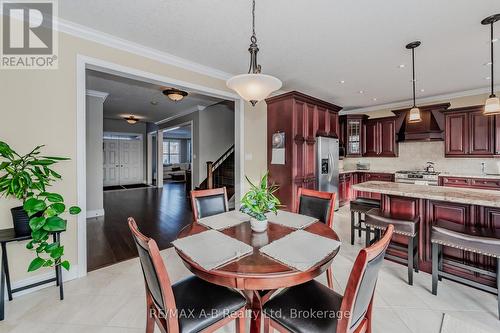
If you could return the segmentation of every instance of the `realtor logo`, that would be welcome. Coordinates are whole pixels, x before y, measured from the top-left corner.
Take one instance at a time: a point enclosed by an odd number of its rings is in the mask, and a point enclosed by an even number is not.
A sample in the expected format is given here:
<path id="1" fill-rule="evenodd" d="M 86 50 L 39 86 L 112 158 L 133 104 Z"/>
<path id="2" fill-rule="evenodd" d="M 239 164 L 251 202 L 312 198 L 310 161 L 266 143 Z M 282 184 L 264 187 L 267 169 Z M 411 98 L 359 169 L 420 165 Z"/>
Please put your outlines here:
<path id="1" fill-rule="evenodd" d="M 1 0 L 2 17 L 2 43 L 0 68 L 5 69 L 56 69 L 58 64 L 57 49 L 57 35 L 54 18 L 56 18 L 57 4 L 55 0 L 33 1 L 15 1 Z"/>

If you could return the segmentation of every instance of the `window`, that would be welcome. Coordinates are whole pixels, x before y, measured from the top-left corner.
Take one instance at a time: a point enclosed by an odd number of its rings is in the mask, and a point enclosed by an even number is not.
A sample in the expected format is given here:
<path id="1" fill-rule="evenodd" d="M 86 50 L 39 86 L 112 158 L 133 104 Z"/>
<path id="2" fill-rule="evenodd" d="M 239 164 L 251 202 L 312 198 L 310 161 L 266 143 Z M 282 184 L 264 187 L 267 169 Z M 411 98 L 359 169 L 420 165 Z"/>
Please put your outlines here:
<path id="1" fill-rule="evenodd" d="M 176 140 L 167 140 L 163 142 L 163 164 L 173 164 L 180 163 L 180 141 Z"/>
<path id="2" fill-rule="evenodd" d="M 191 162 L 192 157 L 192 153 L 191 140 L 188 140 L 187 143 L 187 163 L 191 163 L 192 161 Z"/>

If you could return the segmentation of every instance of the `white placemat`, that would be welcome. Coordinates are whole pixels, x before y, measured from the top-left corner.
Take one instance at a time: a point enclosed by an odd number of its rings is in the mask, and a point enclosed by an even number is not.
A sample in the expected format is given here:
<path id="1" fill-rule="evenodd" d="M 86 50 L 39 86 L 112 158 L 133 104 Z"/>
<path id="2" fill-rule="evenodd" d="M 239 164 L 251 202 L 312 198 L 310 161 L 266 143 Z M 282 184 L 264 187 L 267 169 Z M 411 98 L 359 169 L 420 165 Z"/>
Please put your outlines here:
<path id="1" fill-rule="evenodd" d="M 297 230 L 284 237 L 273 242 L 261 248 L 260 251 L 272 258 L 288 266 L 301 271 L 307 271 L 337 249 L 341 243 L 337 241 L 302 230 Z"/>
<path id="2" fill-rule="evenodd" d="M 216 230 L 209 230 L 194 235 L 172 241 L 173 246 L 182 252 L 206 270 L 211 270 L 236 259 L 244 256 L 253 252 L 253 247 L 238 240 L 230 237 Z"/>
<path id="3" fill-rule="evenodd" d="M 318 219 L 304 215 L 289 212 L 281 210 L 278 210 L 277 215 L 273 213 L 267 213 L 266 216 L 269 222 L 286 226 L 290 227 L 294 229 L 302 229 L 318 221 Z"/>
<path id="4" fill-rule="evenodd" d="M 247 215 L 237 211 L 230 211 L 226 212 L 199 219 L 198 222 L 203 225 L 216 230 L 221 230 L 229 228 L 242 223 L 250 221 L 250 217 Z"/>

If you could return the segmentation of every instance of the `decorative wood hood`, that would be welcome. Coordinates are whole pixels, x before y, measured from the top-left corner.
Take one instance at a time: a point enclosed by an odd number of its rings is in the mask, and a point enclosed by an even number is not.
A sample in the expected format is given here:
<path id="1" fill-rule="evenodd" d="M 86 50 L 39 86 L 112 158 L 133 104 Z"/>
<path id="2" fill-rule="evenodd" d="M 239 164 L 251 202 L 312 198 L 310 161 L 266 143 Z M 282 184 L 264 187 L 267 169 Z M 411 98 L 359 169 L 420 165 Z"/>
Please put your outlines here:
<path id="1" fill-rule="evenodd" d="M 452 105 L 449 103 L 439 103 L 441 104 L 436 104 L 419 107 L 421 114 L 422 121 L 417 123 L 408 123 L 408 115 L 411 108 L 400 109 L 391 111 L 398 117 L 396 123 L 396 132 L 398 135 L 398 142 L 407 141 L 437 141 L 444 140 L 444 115 L 442 112 L 448 109 Z"/>

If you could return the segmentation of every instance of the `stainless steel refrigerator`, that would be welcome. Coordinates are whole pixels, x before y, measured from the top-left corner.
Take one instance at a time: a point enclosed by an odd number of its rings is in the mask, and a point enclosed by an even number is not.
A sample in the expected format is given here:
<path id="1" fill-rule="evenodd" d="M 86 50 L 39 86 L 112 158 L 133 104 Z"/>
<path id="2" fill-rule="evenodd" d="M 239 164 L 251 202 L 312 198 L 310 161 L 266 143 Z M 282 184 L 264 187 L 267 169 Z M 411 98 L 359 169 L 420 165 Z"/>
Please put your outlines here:
<path id="1" fill-rule="evenodd" d="M 316 145 L 317 173 L 317 186 L 319 191 L 336 193 L 336 200 L 335 209 L 338 209 L 339 205 L 339 195 L 338 191 L 339 179 L 339 140 L 334 138 L 324 137 L 317 137 Z"/>

